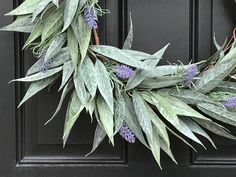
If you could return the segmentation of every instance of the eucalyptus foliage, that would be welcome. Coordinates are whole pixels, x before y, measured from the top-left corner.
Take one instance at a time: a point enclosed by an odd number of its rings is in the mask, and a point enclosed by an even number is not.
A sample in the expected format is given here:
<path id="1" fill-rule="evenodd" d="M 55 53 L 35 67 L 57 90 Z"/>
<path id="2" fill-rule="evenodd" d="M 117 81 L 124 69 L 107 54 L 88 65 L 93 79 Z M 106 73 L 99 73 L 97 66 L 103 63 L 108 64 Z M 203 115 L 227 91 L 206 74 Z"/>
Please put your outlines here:
<path id="1" fill-rule="evenodd" d="M 168 134 L 172 134 L 193 148 L 186 138 L 195 142 L 205 147 L 197 135 L 203 136 L 215 147 L 214 143 L 208 134 L 209 131 L 221 136 L 231 139 L 236 139 L 229 131 L 220 124 L 225 123 L 236 127 L 236 104 L 233 99 L 236 95 L 236 49 L 234 44 L 229 51 L 225 51 L 225 43 L 222 47 L 215 42 L 218 51 L 212 57 L 199 63 L 184 65 L 171 64 L 162 66 L 157 65 L 163 57 L 168 45 L 153 54 L 137 51 L 131 49 L 133 38 L 133 29 L 132 20 L 128 36 L 122 49 L 106 45 L 93 45 L 92 34 L 96 31 L 98 16 L 102 16 L 108 12 L 100 7 L 97 0 L 25 0 L 20 6 L 7 14 L 17 16 L 15 21 L 1 30 L 16 31 L 30 34 L 23 48 L 31 47 L 37 61 L 28 71 L 25 77 L 13 80 L 21 82 L 31 82 L 30 86 L 19 106 L 43 89 L 49 86 L 57 80 L 61 79 L 61 84 L 59 89 L 61 96 L 57 109 L 47 123 L 55 117 L 61 108 L 66 97 L 70 97 L 66 113 L 63 137 L 64 146 L 75 123 L 80 117 L 81 111 L 86 110 L 92 118 L 96 118 L 97 126 L 94 137 L 92 150 L 88 155 L 95 151 L 106 135 L 113 146 L 115 145 L 114 136 L 120 131 L 128 131 L 121 134 L 127 138 L 131 137 L 130 142 L 135 142 L 134 137 L 150 150 L 158 164 L 161 168 L 160 152 L 165 152 L 175 163 L 176 161 L 171 151 L 171 143 Z"/>

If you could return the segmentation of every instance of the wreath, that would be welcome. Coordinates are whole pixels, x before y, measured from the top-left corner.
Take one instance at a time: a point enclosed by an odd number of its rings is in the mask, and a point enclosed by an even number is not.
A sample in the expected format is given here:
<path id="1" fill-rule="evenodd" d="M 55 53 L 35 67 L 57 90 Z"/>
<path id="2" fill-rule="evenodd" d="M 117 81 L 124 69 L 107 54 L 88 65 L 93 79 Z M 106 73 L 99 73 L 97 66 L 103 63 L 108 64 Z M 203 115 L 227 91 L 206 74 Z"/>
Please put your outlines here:
<path id="1" fill-rule="evenodd" d="M 177 163 L 171 151 L 171 143 L 168 134 L 172 134 L 194 149 L 194 147 L 185 139 L 187 138 L 203 146 L 196 134 L 203 136 L 216 148 L 213 141 L 205 130 L 230 139 L 236 139 L 221 123 L 225 123 L 236 127 L 236 43 L 234 38 L 221 46 L 214 40 L 218 50 L 212 57 L 199 63 L 181 64 L 158 65 L 168 45 L 155 53 L 151 54 L 131 49 L 133 38 L 133 30 L 132 19 L 129 32 L 122 49 L 106 45 L 99 45 L 98 26 L 98 16 L 102 16 L 110 11 L 100 8 L 98 0 L 25 0 L 21 5 L 6 15 L 17 16 L 16 20 L 1 30 L 22 32 L 30 34 L 23 48 L 31 47 L 34 55 L 37 60 L 33 66 L 28 70 L 25 77 L 13 80 L 15 81 L 31 83 L 19 107 L 34 95 L 45 88 L 54 84 L 56 80 L 62 79 L 59 89 L 62 93 L 60 101 L 54 114 L 46 124 L 50 122 L 58 113 L 66 96 L 70 96 L 65 118 L 63 138 L 63 144 L 65 145 L 72 128 L 83 110 L 87 111 L 91 119 L 96 118 L 97 126 L 95 131 L 92 150 L 88 155 L 94 152 L 107 135 L 110 143 L 114 146 L 114 136 L 118 134 L 130 143 L 135 143 L 136 139 L 149 149 L 160 167 L 160 154 L 162 149 L 175 162 Z"/>

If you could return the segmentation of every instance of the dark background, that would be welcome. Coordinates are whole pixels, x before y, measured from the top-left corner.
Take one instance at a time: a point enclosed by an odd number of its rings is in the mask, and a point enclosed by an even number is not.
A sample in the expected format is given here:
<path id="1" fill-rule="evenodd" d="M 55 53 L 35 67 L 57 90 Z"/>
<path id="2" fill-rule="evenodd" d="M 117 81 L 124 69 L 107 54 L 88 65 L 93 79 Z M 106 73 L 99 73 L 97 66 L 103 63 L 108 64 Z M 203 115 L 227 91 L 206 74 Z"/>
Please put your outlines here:
<path id="1" fill-rule="evenodd" d="M 122 177 L 141 177 L 145 176 L 152 177 L 171 177 L 175 176 L 182 177 L 234 177 L 236 173 L 236 142 L 213 136 L 219 149 L 216 150 L 209 146 L 207 152 L 197 145 L 198 153 L 194 152 L 181 142 L 172 137 L 172 149 L 180 166 L 177 166 L 163 154 L 162 159 L 163 172 L 158 168 L 150 152 L 140 144 L 128 145 L 117 136 L 116 147 L 112 148 L 107 141 L 92 155 L 88 157 L 83 157 L 91 148 L 93 139 L 94 125 L 90 126 L 90 118 L 84 114 L 74 127 L 66 148 L 62 149 L 62 134 L 65 110 L 64 108 L 53 122 L 47 126 L 43 126 L 47 119 L 53 114 L 60 95 L 57 91 L 57 87 L 53 87 L 50 92 L 44 91 L 29 101 L 19 109 L 15 109 L 25 92 L 27 85 L 19 84 L 7 84 L 10 79 L 22 77 L 34 61 L 30 51 L 21 51 L 26 36 L 9 32 L 0 32 L 0 39 L 0 139 L 0 177 Z M 171 43 L 162 63 L 182 61 L 184 63 L 188 63 L 192 60 L 196 62 L 208 57 L 215 51 L 212 40 L 213 31 L 221 44 L 228 35 L 230 36 L 235 25 L 236 7 L 234 0 L 101 0 L 102 6 L 111 10 L 110 14 L 100 21 L 100 35 L 102 42 L 120 47 L 127 33 L 128 27 L 129 12 L 132 12 L 134 27 L 134 49 L 140 50 L 152 53 L 161 48 L 168 43 Z M 16 0 L 0 0 L 0 27 L 12 22 L 13 18 L 2 16 L 20 3 Z"/>

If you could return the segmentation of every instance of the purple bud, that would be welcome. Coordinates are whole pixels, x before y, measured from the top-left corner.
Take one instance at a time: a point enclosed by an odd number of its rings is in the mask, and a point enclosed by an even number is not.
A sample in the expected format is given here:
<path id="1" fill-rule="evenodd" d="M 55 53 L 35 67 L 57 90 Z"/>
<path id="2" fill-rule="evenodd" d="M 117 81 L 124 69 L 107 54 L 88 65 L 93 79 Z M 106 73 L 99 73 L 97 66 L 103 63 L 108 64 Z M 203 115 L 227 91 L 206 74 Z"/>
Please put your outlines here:
<path id="1" fill-rule="evenodd" d="M 125 65 L 118 65 L 114 68 L 116 69 L 116 73 L 117 77 L 121 78 L 122 79 L 128 79 L 135 75 L 135 71 L 131 68 Z"/>
<path id="2" fill-rule="evenodd" d="M 234 109 L 236 108 L 236 96 L 231 96 L 233 97 L 228 97 L 224 99 L 223 105 L 227 108 Z"/>
<path id="3" fill-rule="evenodd" d="M 135 143 L 136 138 L 135 137 L 133 133 L 128 126 L 124 123 L 123 124 L 119 131 L 120 136 L 126 140 L 127 142 L 131 143 Z"/>
<path id="4" fill-rule="evenodd" d="M 42 72 L 46 72 L 50 67 L 53 61 L 52 59 L 47 59 L 45 62 L 45 58 L 47 51 L 48 50 L 46 50 L 42 51 L 42 52 L 38 57 L 38 62 L 39 70 Z"/>
<path id="5" fill-rule="evenodd" d="M 97 22 L 97 17 L 95 13 L 95 10 L 94 9 L 90 7 L 86 7 L 84 10 L 85 22 L 86 20 L 86 22 L 89 27 L 89 28 L 94 29 L 98 27 Z"/>
<path id="6" fill-rule="evenodd" d="M 184 84 L 189 87 L 191 84 L 193 80 L 197 75 L 199 73 L 197 65 L 191 65 L 184 71 L 184 75 L 183 75 L 185 79 Z"/>

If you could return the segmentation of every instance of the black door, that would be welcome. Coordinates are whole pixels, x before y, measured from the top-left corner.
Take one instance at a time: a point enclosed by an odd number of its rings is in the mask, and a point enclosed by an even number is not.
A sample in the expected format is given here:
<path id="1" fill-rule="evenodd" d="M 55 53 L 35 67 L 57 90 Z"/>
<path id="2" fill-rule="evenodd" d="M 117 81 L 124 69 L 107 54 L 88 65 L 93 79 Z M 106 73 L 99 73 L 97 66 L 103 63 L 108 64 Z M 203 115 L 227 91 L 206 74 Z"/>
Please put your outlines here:
<path id="1" fill-rule="evenodd" d="M 207 152 L 197 146 L 198 152 L 196 153 L 180 141 L 173 139 L 172 148 L 179 165 L 177 166 L 163 154 L 162 159 L 163 172 L 158 168 L 150 152 L 140 144 L 128 145 L 117 136 L 116 147 L 112 148 L 107 141 L 92 155 L 88 157 L 84 156 L 92 147 L 93 130 L 89 129 L 90 121 L 85 113 L 74 127 L 65 150 L 62 146 L 62 134 L 65 109 L 49 126 L 43 126 L 56 107 L 59 96 L 54 86 L 50 92 L 46 90 L 28 102 L 20 109 L 15 108 L 25 92 L 27 85 L 10 85 L 6 84 L 12 79 L 21 77 L 34 61 L 30 52 L 21 50 L 25 37 L 21 34 L 15 34 L 7 32 L 0 32 L 0 83 L 1 87 L 0 108 L 0 177 L 127 177 L 174 177 L 234 177 L 236 173 L 236 142 L 213 137 L 219 150 L 215 150 L 209 146 Z M 132 12 L 135 39 L 133 48 L 149 52 L 153 52 L 168 43 L 172 43 L 165 57 L 165 61 L 176 62 L 180 60 L 184 63 L 189 63 L 190 60 L 197 61 L 211 55 L 214 51 L 212 37 L 214 31 L 221 43 L 231 32 L 235 25 L 236 7 L 234 0 L 101 0 L 102 6 L 111 10 L 111 14 L 107 16 L 105 20 L 100 21 L 100 34 L 103 43 L 121 46 L 127 31 L 129 12 Z M 0 0 L 0 27 L 10 23 L 12 19 L 2 15 L 19 4 L 21 0 Z"/>

